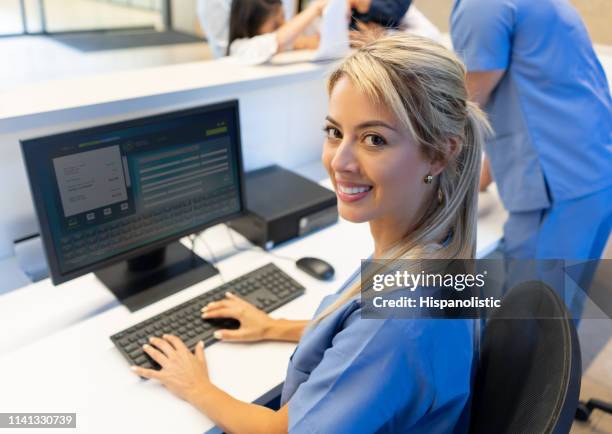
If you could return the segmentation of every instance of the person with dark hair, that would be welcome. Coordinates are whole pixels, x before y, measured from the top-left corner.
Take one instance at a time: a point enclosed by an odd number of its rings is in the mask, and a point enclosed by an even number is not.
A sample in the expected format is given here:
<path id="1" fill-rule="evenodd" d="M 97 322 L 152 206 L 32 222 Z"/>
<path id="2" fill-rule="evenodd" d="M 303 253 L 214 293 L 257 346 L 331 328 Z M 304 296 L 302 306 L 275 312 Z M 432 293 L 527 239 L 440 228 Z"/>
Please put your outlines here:
<path id="1" fill-rule="evenodd" d="M 233 0 L 230 15 L 229 41 L 227 55 L 237 56 L 250 63 L 262 63 L 278 52 L 291 49 L 318 48 L 318 35 L 307 36 L 302 33 L 320 16 L 326 4 L 326 0 L 315 0 L 303 11 L 285 23 L 283 5 L 281 0 Z"/>
<path id="2" fill-rule="evenodd" d="M 442 37 L 437 27 L 432 23 L 412 4 L 414 0 L 348 0 L 351 17 L 350 27 L 353 31 L 351 33 L 351 37 L 358 41 L 360 37 L 358 33 L 371 31 L 378 32 L 388 29 L 398 30 L 432 39 L 438 42 L 442 42 Z"/>
<path id="3" fill-rule="evenodd" d="M 374 23 L 387 28 L 397 28 L 400 24 L 404 16 L 407 12 L 413 0 L 351 0 L 350 3 L 352 10 L 352 17 L 353 23 L 359 22 L 368 23 Z"/>
<path id="4" fill-rule="evenodd" d="M 197 0 L 197 7 L 196 8 L 201 28 L 206 36 L 206 39 L 214 58 L 220 58 L 226 56 L 228 51 L 229 27 L 230 11 L 233 0 Z M 282 0 L 285 11 L 285 18 L 289 19 L 294 16 L 296 7 L 296 0 Z"/>

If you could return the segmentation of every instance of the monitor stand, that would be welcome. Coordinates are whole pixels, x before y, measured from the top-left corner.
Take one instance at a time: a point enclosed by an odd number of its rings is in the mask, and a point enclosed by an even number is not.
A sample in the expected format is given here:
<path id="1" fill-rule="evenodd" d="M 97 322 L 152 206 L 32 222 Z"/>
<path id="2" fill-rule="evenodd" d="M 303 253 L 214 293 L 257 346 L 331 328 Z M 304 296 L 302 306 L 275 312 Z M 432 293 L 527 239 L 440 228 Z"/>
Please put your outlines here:
<path id="1" fill-rule="evenodd" d="M 215 275 L 219 270 L 177 241 L 162 248 L 130 260 L 121 262 L 98 271 L 95 274 L 124 305 L 132 312 L 140 309 L 161 299 Z"/>

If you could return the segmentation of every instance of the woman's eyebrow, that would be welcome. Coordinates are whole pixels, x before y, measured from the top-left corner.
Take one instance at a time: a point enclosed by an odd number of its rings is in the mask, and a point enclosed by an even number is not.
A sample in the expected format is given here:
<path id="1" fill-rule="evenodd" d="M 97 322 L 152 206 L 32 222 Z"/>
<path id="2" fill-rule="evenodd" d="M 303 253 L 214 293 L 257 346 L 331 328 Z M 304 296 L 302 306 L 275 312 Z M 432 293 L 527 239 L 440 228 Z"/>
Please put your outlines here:
<path id="1" fill-rule="evenodd" d="M 330 116 L 328 114 L 325 119 L 331 123 L 335 124 L 336 125 L 338 126 L 341 125 Z"/>
<path id="2" fill-rule="evenodd" d="M 389 129 L 393 131 L 398 131 L 393 127 L 386 123 L 382 121 L 377 120 L 373 120 L 371 121 L 367 121 L 357 125 L 356 128 L 358 129 L 362 129 L 370 127 L 383 127 Z M 339 126 L 340 124 L 336 121 L 330 116 L 326 116 L 326 120 L 334 124 Z"/>
<path id="3" fill-rule="evenodd" d="M 370 127 L 383 127 L 391 130 L 396 131 L 396 129 L 388 124 L 382 121 L 376 120 L 372 120 L 374 121 L 370 121 L 364 122 L 358 125 L 357 126 L 358 129 L 362 129 Z"/>

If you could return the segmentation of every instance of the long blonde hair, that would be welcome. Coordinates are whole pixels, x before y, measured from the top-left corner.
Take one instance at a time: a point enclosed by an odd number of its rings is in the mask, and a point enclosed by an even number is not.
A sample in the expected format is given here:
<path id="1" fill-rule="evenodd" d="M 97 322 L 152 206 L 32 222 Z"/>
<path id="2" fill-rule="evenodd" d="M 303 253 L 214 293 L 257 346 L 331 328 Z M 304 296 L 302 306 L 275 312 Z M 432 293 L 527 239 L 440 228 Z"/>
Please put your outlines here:
<path id="1" fill-rule="evenodd" d="M 428 159 L 446 161 L 446 167 L 436 179 L 437 194 L 415 229 L 385 253 L 386 259 L 469 259 L 474 257 L 476 246 L 477 201 L 482 149 L 485 134 L 491 130 L 483 112 L 469 100 L 466 84 L 466 68 L 453 52 L 428 39 L 399 32 L 377 37 L 346 57 L 331 74 L 326 85 L 329 95 L 340 79 L 346 77 L 373 102 L 388 107 L 404 127 L 408 129 Z M 317 323 L 359 292 L 362 285 L 358 282 L 345 290 L 339 299 L 321 313 L 313 323 Z M 452 156 L 447 155 L 447 142 L 455 140 L 459 148 Z"/>

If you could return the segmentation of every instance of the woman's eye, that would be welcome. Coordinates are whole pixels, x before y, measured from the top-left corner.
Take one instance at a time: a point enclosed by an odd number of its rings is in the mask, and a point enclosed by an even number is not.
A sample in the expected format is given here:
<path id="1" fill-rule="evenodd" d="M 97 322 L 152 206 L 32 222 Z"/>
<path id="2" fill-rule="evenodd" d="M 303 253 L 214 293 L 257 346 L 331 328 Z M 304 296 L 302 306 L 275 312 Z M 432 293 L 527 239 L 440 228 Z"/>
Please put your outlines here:
<path id="1" fill-rule="evenodd" d="M 370 134 L 365 137 L 365 143 L 369 145 L 375 147 L 379 147 L 383 146 L 387 144 L 386 140 L 382 137 L 378 135 L 374 134 Z"/>
<path id="2" fill-rule="evenodd" d="M 330 127 L 325 127 L 324 130 L 326 134 L 329 139 L 339 139 L 341 138 L 341 134 L 339 130 L 337 128 L 329 126 Z"/>

